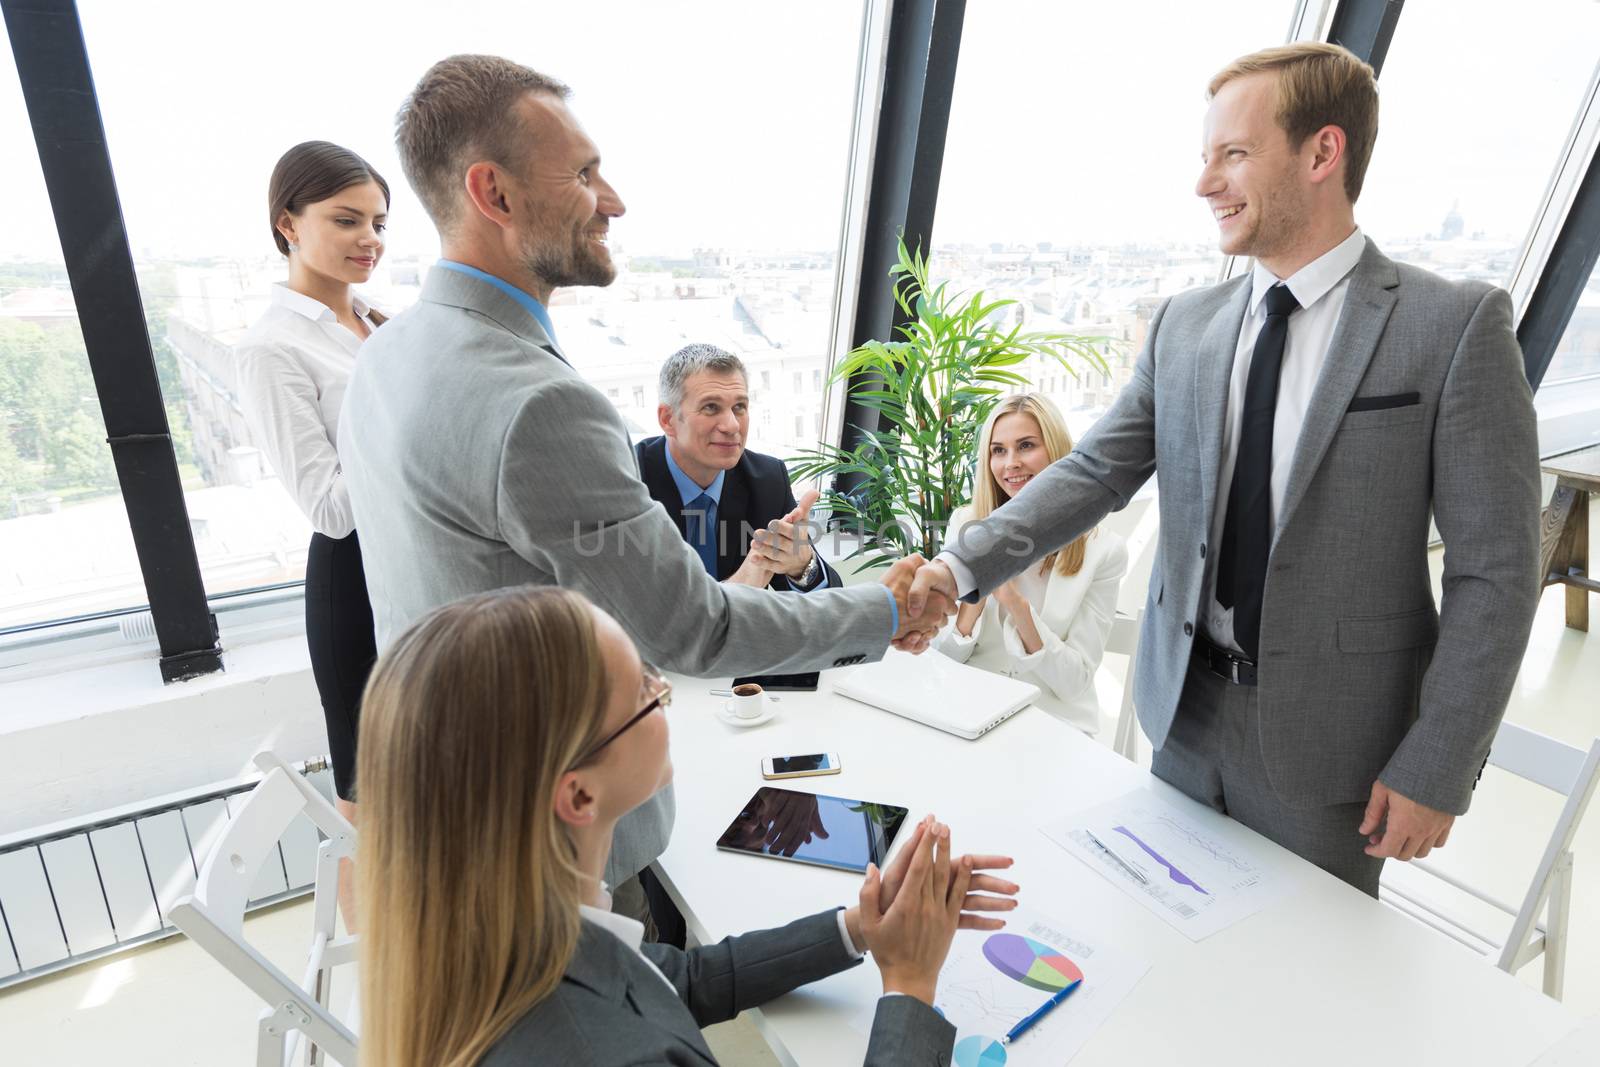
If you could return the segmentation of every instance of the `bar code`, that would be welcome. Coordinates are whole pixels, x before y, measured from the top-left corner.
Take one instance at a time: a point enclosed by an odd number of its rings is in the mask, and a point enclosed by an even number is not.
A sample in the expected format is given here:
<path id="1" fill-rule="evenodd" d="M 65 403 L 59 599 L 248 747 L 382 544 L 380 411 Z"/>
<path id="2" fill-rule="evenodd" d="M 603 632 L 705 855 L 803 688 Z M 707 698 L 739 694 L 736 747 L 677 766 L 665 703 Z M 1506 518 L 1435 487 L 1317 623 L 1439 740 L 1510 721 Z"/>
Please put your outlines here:
<path id="1" fill-rule="evenodd" d="M 1181 902 L 1173 902 L 1172 909 L 1182 917 L 1188 919 L 1196 916 L 1197 912 L 1194 908 Z"/>

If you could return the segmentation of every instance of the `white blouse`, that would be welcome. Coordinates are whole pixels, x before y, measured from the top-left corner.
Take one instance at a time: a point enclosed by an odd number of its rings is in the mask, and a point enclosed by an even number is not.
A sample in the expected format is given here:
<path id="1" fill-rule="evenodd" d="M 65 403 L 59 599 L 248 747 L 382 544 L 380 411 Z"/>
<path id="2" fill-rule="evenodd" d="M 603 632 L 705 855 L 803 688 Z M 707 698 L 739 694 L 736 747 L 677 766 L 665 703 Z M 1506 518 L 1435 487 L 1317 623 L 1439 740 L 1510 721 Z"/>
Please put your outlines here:
<path id="1" fill-rule="evenodd" d="M 1086 540 L 1084 562 L 1077 575 L 1065 576 L 1034 564 L 1014 580 L 1030 607 L 1042 644 L 1035 653 L 1026 653 L 1014 621 L 991 595 L 969 636 L 959 634 L 954 617 L 934 640 L 934 649 L 960 662 L 1031 682 L 1042 691 L 1036 706 L 1092 735 L 1100 728 L 1100 711 L 1094 681 L 1115 616 L 1118 591 L 1129 565 L 1125 540 L 1103 528 Z M 961 508 L 952 516 L 946 541 L 953 544 L 963 524 L 971 520 L 971 508 Z"/>
<path id="2" fill-rule="evenodd" d="M 271 305 L 234 348 L 241 400 L 249 429 L 279 478 L 318 533 L 341 539 L 354 531 L 353 512 L 335 446 L 341 407 L 362 339 L 338 322 L 333 309 L 280 283 L 272 287 Z M 354 312 L 372 329 L 371 308 L 357 296 L 352 300 Z"/>

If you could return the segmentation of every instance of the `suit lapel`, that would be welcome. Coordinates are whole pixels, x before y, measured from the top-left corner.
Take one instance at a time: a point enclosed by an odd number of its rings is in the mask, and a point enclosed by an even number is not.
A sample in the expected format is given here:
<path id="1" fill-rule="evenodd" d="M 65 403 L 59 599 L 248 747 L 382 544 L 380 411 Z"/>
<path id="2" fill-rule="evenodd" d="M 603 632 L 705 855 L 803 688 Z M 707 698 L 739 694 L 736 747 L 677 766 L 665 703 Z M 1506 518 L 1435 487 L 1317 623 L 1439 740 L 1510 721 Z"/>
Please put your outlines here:
<path id="1" fill-rule="evenodd" d="M 744 559 L 743 524 L 749 518 L 750 494 L 746 457 L 741 456 L 741 462 L 726 472 L 720 501 L 718 506 L 719 540 L 718 562 L 719 580 L 734 573 Z"/>
<path id="2" fill-rule="evenodd" d="M 630 961 L 630 974 L 625 999 L 638 1015 L 676 1037 L 708 1063 L 715 1067 L 716 1061 L 689 1011 L 681 1000 L 669 991 L 662 980 L 636 960 Z"/>
<path id="3" fill-rule="evenodd" d="M 1311 482 L 1367 370 L 1397 299 L 1398 275 L 1393 263 L 1368 239 L 1362 258 L 1352 273 L 1345 300 L 1320 377 L 1314 389 L 1293 456 L 1284 498 L 1280 503 L 1274 540 L 1286 527 Z"/>
<path id="4" fill-rule="evenodd" d="M 1251 275 L 1247 273 L 1235 281 L 1237 289 L 1215 313 L 1195 351 L 1195 405 L 1205 528 L 1209 528 L 1216 504 L 1223 432 L 1226 417 L 1230 383 L 1240 333 L 1252 290 Z"/>
<path id="5" fill-rule="evenodd" d="M 583 922 L 577 949 L 568 964 L 563 979 L 584 987 L 607 1001 L 625 1001 L 638 1016 L 676 1037 L 713 1067 L 716 1062 L 683 1001 L 673 994 L 652 967 L 610 933 L 588 922 Z"/>
<path id="6" fill-rule="evenodd" d="M 658 437 L 643 443 L 643 447 L 640 451 L 640 473 L 649 493 L 668 513 L 682 538 L 687 539 L 686 523 L 683 512 L 684 506 L 676 484 L 667 466 L 665 455 L 667 444 L 665 437 Z"/>

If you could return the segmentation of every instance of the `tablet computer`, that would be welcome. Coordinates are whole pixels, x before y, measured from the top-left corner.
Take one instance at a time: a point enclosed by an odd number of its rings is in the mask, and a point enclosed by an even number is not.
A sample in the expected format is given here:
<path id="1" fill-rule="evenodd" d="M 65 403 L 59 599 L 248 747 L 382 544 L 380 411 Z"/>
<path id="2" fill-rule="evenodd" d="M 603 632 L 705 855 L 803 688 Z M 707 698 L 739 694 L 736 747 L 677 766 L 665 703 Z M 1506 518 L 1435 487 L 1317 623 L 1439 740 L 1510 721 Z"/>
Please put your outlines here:
<path id="1" fill-rule="evenodd" d="M 865 873 L 869 862 L 882 867 L 894 839 L 906 817 L 908 808 L 764 786 L 758 790 L 716 842 L 719 849 Z"/>

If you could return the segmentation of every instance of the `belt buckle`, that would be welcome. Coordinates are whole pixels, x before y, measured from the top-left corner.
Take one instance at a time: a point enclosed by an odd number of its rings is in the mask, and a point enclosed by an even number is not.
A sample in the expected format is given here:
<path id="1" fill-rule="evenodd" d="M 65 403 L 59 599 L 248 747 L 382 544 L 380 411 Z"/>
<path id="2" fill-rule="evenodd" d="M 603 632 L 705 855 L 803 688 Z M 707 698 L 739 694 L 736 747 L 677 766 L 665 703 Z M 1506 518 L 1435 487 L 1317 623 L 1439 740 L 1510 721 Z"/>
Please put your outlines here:
<path id="1" fill-rule="evenodd" d="M 1230 654 L 1228 657 L 1232 684 L 1240 684 L 1239 670 L 1240 666 L 1239 659 Z"/>

